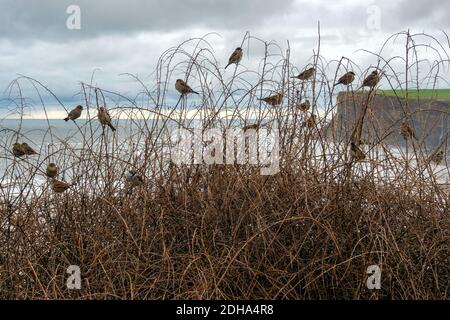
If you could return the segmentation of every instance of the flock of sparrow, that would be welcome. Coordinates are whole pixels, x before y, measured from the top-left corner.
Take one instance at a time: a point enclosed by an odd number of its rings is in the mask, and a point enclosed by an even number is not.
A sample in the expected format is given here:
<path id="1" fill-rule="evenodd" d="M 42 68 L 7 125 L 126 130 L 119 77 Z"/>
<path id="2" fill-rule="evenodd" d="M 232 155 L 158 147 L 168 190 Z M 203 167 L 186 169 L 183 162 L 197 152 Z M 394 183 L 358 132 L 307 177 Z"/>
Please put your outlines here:
<path id="1" fill-rule="evenodd" d="M 63 193 L 71 187 L 77 183 L 68 183 L 56 179 L 60 172 L 58 166 L 54 163 L 48 163 L 45 174 L 51 181 L 51 187 L 54 192 L 59 193 Z M 21 157 L 28 156 L 37 155 L 38 153 L 26 143 L 14 143 L 12 149 L 13 155 L 18 158 L 23 158 Z M 144 182 L 143 178 L 134 170 L 130 170 L 126 175 L 126 183 L 128 188 L 133 188 L 142 185 Z M 111 126 L 112 130 L 114 128 Z"/>
<path id="2" fill-rule="evenodd" d="M 47 165 L 46 176 L 51 179 L 51 187 L 54 192 L 58 193 L 62 193 L 70 188 L 74 183 L 70 184 L 56 179 L 59 173 L 59 169 L 55 163 L 51 163 Z M 26 143 L 14 143 L 12 150 L 14 156 L 20 158 L 25 156 L 39 154 Z M 364 80 L 358 90 L 364 87 L 368 87 L 372 90 L 376 87 L 380 80 L 381 76 L 379 72 L 375 70 L 370 73 Z M 111 122 L 111 117 L 105 107 L 99 107 L 97 116 L 100 123 L 103 127 L 107 126 L 113 131 L 117 131 Z M 134 170 L 130 170 L 126 176 L 126 184 L 132 188 L 142 185 L 144 181 L 142 177 Z M 177 79 L 175 83 L 175 89 L 183 96 L 190 94 L 199 94 L 190 87 L 186 82 L 181 79 Z M 277 106 L 281 104 L 285 94 L 282 92 L 260 99 L 258 99 L 272 106 Z M 349 71 L 339 78 L 333 87 L 339 85 L 344 85 L 349 86 L 355 79 L 355 72 Z M 239 64 L 243 56 L 243 49 L 238 46 L 231 55 L 225 69 L 232 64 Z M 357 143 L 351 142 L 350 148 L 352 158 L 356 160 L 363 160 L 366 156 Z M 70 111 L 65 119 L 66 122 L 70 120 L 74 121 L 81 116 L 83 109 L 82 105 L 77 105 L 74 109 Z M 315 74 L 316 68 L 309 68 L 298 75 L 292 78 L 304 81 L 310 80 Z M 401 133 L 406 140 L 412 138 L 417 139 L 411 127 L 404 121 L 401 127 Z M 439 164 L 444 159 L 444 152 L 441 150 L 431 156 L 430 160 Z M 310 107 L 310 103 L 308 99 L 297 106 L 301 111 L 306 112 Z M 306 125 L 311 128 L 315 126 L 315 121 L 316 117 L 313 113 L 306 121 Z M 244 127 L 244 130 L 251 129 L 255 129 L 259 126 L 254 124 Z"/>

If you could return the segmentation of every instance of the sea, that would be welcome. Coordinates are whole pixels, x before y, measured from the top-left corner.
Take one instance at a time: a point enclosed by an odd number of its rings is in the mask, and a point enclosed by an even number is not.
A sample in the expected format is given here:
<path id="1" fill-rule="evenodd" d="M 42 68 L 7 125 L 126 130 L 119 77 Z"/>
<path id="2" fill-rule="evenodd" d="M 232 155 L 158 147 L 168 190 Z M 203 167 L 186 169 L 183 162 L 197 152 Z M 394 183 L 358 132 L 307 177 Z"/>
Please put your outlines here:
<path id="1" fill-rule="evenodd" d="M 158 132 L 161 127 L 175 126 L 176 122 L 166 122 L 140 119 L 136 120 L 122 119 L 114 121 L 117 130 L 114 134 L 107 126 L 104 130 L 96 119 L 90 120 L 65 121 L 58 119 L 43 120 L 33 119 L 2 119 L 0 123 L 0 197 L 20 193 L 31 183 L 25 177 L 33 172 L 36 180 L 32 183 L 34 187 L 44 188 L 48 181 L 44 174 L 46 166 L 50 161 L 65 167 L 61 176 L 62 180 L 69 181 L 82 174 L 76 170 L 78 160 L 86 156 L 86 150 L 95 151 L 101 155 L 107 152 L 121 158 L 122 163 L 128 163 L 132 166 L 137 166 L 142 157 L 143 147 L 149 145 L 148 137 L 153 136 L 151 132 Z M 419 174 L 425 179 L 436 180 L 439 184 L 448 185 L 450 180 L 450 173 L 446 160 L 440 165 L 432 165 Z M 358 167 L 360 172 L 375 172 L 382 179 L 392 176 L 393 180 L 398 178 L 399 172 L 407 172 L 402 168 L 374 169 L 373 164 L 362 164 Z M 11 146 L 16 142 L 26 142 L 40 154 L 19 160 L 11 154 Z M 390 153 L 403 160 L 407 151 L 393 146 Z M 416 160 L 412 158 L 410 162 L 411 170 L 416 170 Z M 320 146 L 317 150 L 317 158 L 321 158 L 320 154 L 324 152 Z M 331 150 L 327 153 L 327 157 L 332 158 L 333 154 Z M 191 127 L 196 124 L 192 121 L 185 126 Z M 382 154 L 383 150 L 376 150 L 377 155 Z M 399 161 L 398 167 L 403 165 L 404 161 Z M 334 144 L 329 144 L 333 150 Z M 408 155 L 412 156 L 411 149 Z"/>
<path id="2" fill-rule="evenodd" d="M 145 145 L 151 132 L 156 130 L 165 123 L 157 123 L 152 120 L 117 120 L 113 123 L 117 130 L 114 134 L 108 126 L 103 129 L 96 119 L 90 121 L 84 120 L 70 121 L 66 122 L 59 119 L 44 120 L 32 119 L 2 119 L 0 123 L 0 200 L 4 194 L 10 195 L 13 188 L 13 194 L 22 193 L 30 185 L 37 189 L 44 188 L 48 183 L 45 173 L 47 164 L 54 161 L 61 169 L 60 180 L 70 181 L 77 177 L 83 176 L 77 169 L 79 162 L 88 157 L 93 157 L 88 161 L 101 161 L 106 153 L 119 157 L 126 163 L 130 163 L 130 170 L 142 150 L 141 146 Z M 16 142 L 22 143 L 26 142 L 39 154 L 18 159 L 12 155 L 12 145 Z M 33 176 L 35 181 L 29 181 L 26 176 Z M 37 194 L 40 190 L 34 190 Z"/>

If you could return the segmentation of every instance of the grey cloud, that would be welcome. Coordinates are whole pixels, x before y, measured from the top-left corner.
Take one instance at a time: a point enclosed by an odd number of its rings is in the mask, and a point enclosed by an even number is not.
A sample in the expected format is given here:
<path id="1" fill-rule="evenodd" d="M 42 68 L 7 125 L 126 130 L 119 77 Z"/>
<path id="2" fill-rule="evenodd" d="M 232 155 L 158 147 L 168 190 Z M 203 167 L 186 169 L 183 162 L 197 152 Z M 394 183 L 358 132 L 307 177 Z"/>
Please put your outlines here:
<path id="1" fill-rule="evenodd" d="M 426 0 L 428 1 L 418 0 L 411 1 L 405 0 L 401 0 L 393 2 L 386 1 L 381 4 L 383 25 L 387 30 L 395 32 L 406 29 L 425 30 L 429 30 L 444 29 L 450 27 L 450 21 L 447 17 L 447 13 L 450 9 L 450 2 L 438 0 Z"/>
<path id="2" fill-rule="evenodd" d="M 127 72 L 138 75 L 152 88 L 155 84 L 151 75 L 162 52 L 191 37 L 198 37 L 210 32 L 216 32 L 222 35 L 208 38 L 212 45 L 217 59 L 223 67 L 233 49 L 239 45 L 247 29 L 252 35 L 267 41 L 275 40 L 285 51 L 289 39 L 291 51 L 291 61 L 298 68 L 303 68 L 310 60 L 313 50 L 317 50 L 317 22 L 321 21 L 321 53 L 328 59 L 339 59 L 343 54 L 365 67 L 371 64 L 373 59 L 362 53 L 354 51 L 362 48 L 377 51 L 389 35 L 407 27 L 434 30 L 444 29 L 448 24 L 445 14 L 450 8 L 450 3 L 429 0 L 426 4 L 418 0 L 409 1 L 395 0 L 364 1 L 344 0 L 331 2 L 327 0 L 230 0 L 209 1 L 191 0 L 180 1 L 172 0 L 147 1 L 131 0 L 127 1 L 87 0 L 0 0 L 0 91 L 20 73 L 34 77 L 49 86 L 58 96 L 70 99 L 79 91 L 79 81 L 89 82 L 92 72 L 97 68 L 101 69 L 96 75 L 96 82 L 99 86 L 123 93 L 139 92 L 140 88 L 126 78 L 117 75 Z M 256 41 L 250 41 L 250 47 L 244 44 L 245 55 L 241 67 L 256 70 L 264 51 L 264 45 Z M 66 7 L 77 3 L 82 9 L 82 31 L 71 31 L 66 28 Z M 381 10 L 381 31 L 374 35 L 366 30 L 367 8 L 371 5 L 378 5 Z"/>
<path id="3" fill-rule="evenodd" d="M 187 0 L 181 1 L 175 0 L 153 1 L 137 0 L 119 1 L 97 0 L 93 1 L 87 0 L 41 0 L 37 1 L 21 0 L 1 0 L 0 5 L 0 37 L 7 38 L 22 38 L 48 40 L 67 40 L 83 38 L 107 34 L 146 31 L 157 31 L 186 30 L 193 26 L 206 27 L 214 30 L 221 29 L 245 29 L 261 25 L 272 16 L 288 12 L 294 0 L 251 0 L 247 1 L 235 0 Z M 66 29 L 66 21 L 68 17 L 66 10 L 69 5 L 78 5 L 81 9 L 81 30 L 74 31 Z"/>

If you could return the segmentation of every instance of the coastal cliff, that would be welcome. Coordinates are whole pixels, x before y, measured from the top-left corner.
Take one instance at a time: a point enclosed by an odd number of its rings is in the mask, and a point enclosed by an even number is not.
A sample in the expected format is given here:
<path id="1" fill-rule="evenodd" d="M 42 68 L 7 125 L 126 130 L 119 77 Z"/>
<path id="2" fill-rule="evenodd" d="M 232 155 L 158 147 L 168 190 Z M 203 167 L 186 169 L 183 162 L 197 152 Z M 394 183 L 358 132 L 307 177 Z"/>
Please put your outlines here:
<path id="1" fill-rule="evenodd" d="M 419 143 L 423 144 L 429 149 L 436 148 L 441 145 L 447 146 L 447 138 L 449 127 L 449 118 L 450 102 L 427 99 L 407 99 L 372 93 L 369 98 L 368 93 L 356 92 L 340 92 L 337 97 L 336 107 L 336 111 L 330 124 L 328 132 L 334 139 L 349 139 L 354 131 L 366 105 L 368 106 L 362 129 L 362 138 L 367 141 L 372 142 L 378 142 L 382 141 L 389 144 L 404 146 L 405 142 L 400 133 L 400 127 L 405 118 L 409 121 L 408 122 L 415 132 Z"/>

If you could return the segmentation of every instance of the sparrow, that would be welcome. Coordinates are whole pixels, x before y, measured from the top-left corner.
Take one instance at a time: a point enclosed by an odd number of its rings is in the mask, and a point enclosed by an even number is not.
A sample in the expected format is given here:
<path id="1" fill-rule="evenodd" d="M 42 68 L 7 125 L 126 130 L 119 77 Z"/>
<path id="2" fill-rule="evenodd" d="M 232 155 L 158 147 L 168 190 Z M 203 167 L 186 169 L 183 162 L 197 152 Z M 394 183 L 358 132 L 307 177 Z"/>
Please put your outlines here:
<path id="1" fill-rule="evenodd" d="M 372 89 L 378 84 L 380 80 L 380 76 L 378 72 L 378 71 L 375 70 L 368 76 L 364 79 L 363 83 L 359 89 L 363 88 L 364 87 L 369 87 Z"/>
<path id="2" fill-rule="evenodd" d="M 30 147 L 27 143 L 23 142 L 22 144 L 22 148 L 23 152 L 27 155 L 33 155 L 38 154 L 35 150 Z"/>
<path id="3" fill-rule="evenodd" d="M 349 85 L 353 82 L 355 78 L 355 74 L 353 71 L 349 71 L 341 77 L 340 76 L 339 80 L 333 85 L 336 86 L 340 84 Z"/>
<path id="4" fill-rule="evenodd" d="M 310 102 L 311 101 L 307 100 L 306 101 L 302 103 L 299 105 L 298 106 L 299 109 L 304 112 L 310 109 Z"/>
<path id="5" fill-rule="evenodd" d="M 46 176 L 50 178 L 55 178 L 58 174 L 58 168 L 55 163 L 49 163 L 46 170 Z"/>
<path id="6" fill-rule="evenodd" d="M 62 193 L 64 192 L 74 185 L 75 184 L 69 184 L 65 182 L 53 179 L 51 185 L 52 190 L 56 193 Z"/>
<path id="7" fill-rule="evenodd" d="M 282 102 L 284 95 L 285 94 L 279 93 L 278 94 L 271 96 L 270 96 L 260 99 L 259 100 L 263 101 L 270 105 L 275 106 L 280 105 Z"/>
<path id="8" fill-rule="evenodd" d="M 308 128 L 313 128 L 316 124 L 316 116 L 315 114 L 311 114 L 311 116 L 307 119 L 306 124 Z"/>
<path id="9" fill-rule="evenodd" d="M 243 127 L 243 130 L 244 132 L 248 130 L 256 130 L 260 127 L 259 126 L 258 124 L 249 124 L 251 125 L 247 125 Z"/>
<path id="10" fill-rule="evenodd" d="M 352 159 L 361 160 L 365 159 L 365 155 L 363 151 L 353 142 L 351 142 L 351 149 L 350 147 Z"/>
<path id="11" fill-rule="evenodd" d="M 83 109 L 84 108 L 80 105 L 79 105 L 74 108 L 74 109 L 69 112 L 67 117 L 64 120 L 64 121 L 75 120 L 80 117 Z"/>
<path id="12" fill-rule="evenodd" d="M 401 127 L 401 133 L 404 139 L 407 140 L 413 138 L 417 140 L 417 138 L 413 130 L 409 125 L 407 122 L 408 121 L 403 121 Z"/>
<path id="13" fill-rule="evenodd" d="M 314 74 L 316 72 L 315 68 L 311 68 L 304 71 L 297 76 L 296 76 L 290 78 L 295 78 L 301 80 L 307 80 L 311 78 Z"/>
<path id="14" fill-rule="evenodd" d="M 438 165 L 443 161 L 444 157 L 444 152 L 443 150 L 439 150 L 430 156 L 429 161 L 432 162 L 433 162 Z"/>
<path id="15" fill-rule="evenodd" d="M 103 127 L 106 125 L 108 125 L 112 130 L 113 131 L 117 131 L 111 123 L 111 118 L 108 112 L 105 107 L 100 107 L 98 110 L 98 118 Z"/>
<path id="16" fill-rule="evenodd" d="M 14 143 L 13 146 L 12 151 L 14 156 L 17 157 L 22 157 L 26 155 L 26 154 L 23 148 L 22 149 L 22 144 L 18 143 Z"/>
<path id="17" fill-rule="evenodd" d="M 126 175 L 126 183 L 131 187 L 136 187 L 142 185 L 144 182 L 143 178 L 139 175 L 138 175 L 136 171 L 132 170 L 130 170 Z"/>
<path id="18" fill-rule="evenodd" d="M 226 65 L 225 69 L 229 66 L 234 63 L 234 64 L 238 64 L 241 60 L 243 55 L 243 51 L 242 48 L 238 47 L 239 48 L 236 48 L 229 58 L 229 60 L 227 66 Z"/>
<path id="19" fill-rule="evenodd" d="M 199 94 L 199 93 L 195 91 L 184 81 L 180 79 L 177 79 L 175 85 L 176 90 L 182 94 L 182 95 L 186 95 L 190 93 Z"/>

